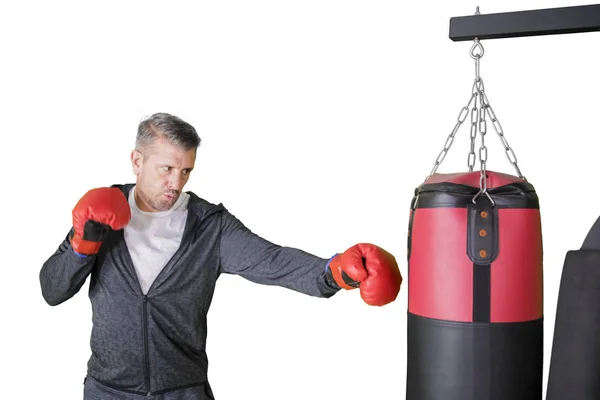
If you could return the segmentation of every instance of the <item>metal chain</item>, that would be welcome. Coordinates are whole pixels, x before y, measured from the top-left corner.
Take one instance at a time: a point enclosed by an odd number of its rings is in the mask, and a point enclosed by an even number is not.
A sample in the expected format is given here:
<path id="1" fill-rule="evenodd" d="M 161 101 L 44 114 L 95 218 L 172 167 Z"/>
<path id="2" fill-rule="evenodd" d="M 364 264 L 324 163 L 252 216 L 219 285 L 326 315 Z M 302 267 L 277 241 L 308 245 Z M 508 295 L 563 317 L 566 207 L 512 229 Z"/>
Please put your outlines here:
<path id="1" fill-rule="evenodd" d="M 476 98 L 472 109 L 471 110 L 471 117 L 470 140 L 470 150 L 467 161 L 469 170 L 469 172 L 472 172 L 476 161 L 475 146 L 475 141 L 477 136 L 478 128 L 479 115 L 480 111 L 477 105 L 477 97 L 479 94 L 474 85 L 473 90 L 472 98 Z"/>
<path id="2" fill-rule="evenodd" d="M 473 92 L 466 106 L 461 109 L 457 118 L 457 122 L 454 127 L 452 131 L 447 138 L 443 148 L 439 154 L 431 171 L 429 175 L 426 179 L 430 177 L 435 174 L 440 164 L 442 163 L 454 141 L 455 136 L 460 127 L 464 122 L 469 114 L 469 110 L 471 105 L 477 97 L 477 93 Z M 474 159 L 473 162 L 474 165 Z"/>
<path id="3" fill-rule="evenodd" d="M 510 163 L 512 164 L 516 171 L 518 176 L 525 181 L 528 180 L 524 177 L 519 168 L 517 158 L 513 150 L 510 146 L 504 135 L 503 129 L 486 95 L 482 83 L 482 88 L 480 92 L 481 96 L 483 100 L 483 106 L 492 123 L 492 125 L 495 131 L 500 138 L 505 150 L 505 153 Z"/>
<path id="4" fill-rule="evenodd" d="M 480 169 L 480 179 L 479 181 L 480 191 L 472 198 L 473 204 L 480 195 L 485 194 L 493 205 L 496 204 L 487 191 L 487 148 L 485 144 L 485 136 L 487 133 L 487 121 L 485 118 L 485 110 L 483 110 L 484 105 L 483 94 L 483 80 L 478 76 L 474 85 L 476 87 L 479 94 L 479 107 L 480 111 L 479 126 L 478 126 L 481 139 L 481 145 L 479 149 Z"/>
<path id="5" fill-rule="evenodd" d="M 480 191 L 472 198 L 473 204 L 480 195 L 485 194 L 494 206 L 495 203 L 487 191 L 487 148 L 485 144 L 485 136 L 487 133 L 487 122 L 485 118 L 484 99 L 484 86 L 483 81 L 480 76 L 480 60 L 484 53 L 483 47 L 477 38 L 475 38 L 474 43 L 470 51 L 470 55 L 475 61 L 475 75 L 474 90 L 477 90 L 479 97 L 479 124 L 478 128 L 481 139 L 481 145 L 479 149 L 480 169 L 480 179 L 479 181 Z"/>
<path id="6" fill-rule="evenodd" d="M 516 156 L 513 150 L 509 145 L 506 139 L 501 125 L 486 95 L 483 81 L 480 75 L 480 60 L 484 53 L 484 49 L 479 40 L 475 37 L 473 46 L 471 47 L 470 54 L 475 61 L 475 81 L 473 85 L 471 96 L 466 106 L 461 109 L 454 127 L 452 131 L 447 138 L 443 148 L 439 154 L 431 171 L 426 180 L 437 172 L 438 167 L 442 163 L 454 141 L 455 136 L 458 130 L 465 120 L 470 110 L 471 116 L 470 143 L 470 150 L 467 162 L 469 171 L 472 172 L 476 161 L 475 146 L 475 142 L 478 132 L 481 139 L 481 145 L 479 149 L 480 169 L 480 190 L 473 198 L 473 204 L 479 196 L 485 194 L 494 205 L 495 203 L 487 191 L 487 148 L 485 144 L 485 136 L 487 132 L 487 124 L 486 115 L 488 116 L 494 129 L 501 140 L 505 150 L 506 156 L 515 169 L 519 177 L 526 181 L 519 168 Z"/>

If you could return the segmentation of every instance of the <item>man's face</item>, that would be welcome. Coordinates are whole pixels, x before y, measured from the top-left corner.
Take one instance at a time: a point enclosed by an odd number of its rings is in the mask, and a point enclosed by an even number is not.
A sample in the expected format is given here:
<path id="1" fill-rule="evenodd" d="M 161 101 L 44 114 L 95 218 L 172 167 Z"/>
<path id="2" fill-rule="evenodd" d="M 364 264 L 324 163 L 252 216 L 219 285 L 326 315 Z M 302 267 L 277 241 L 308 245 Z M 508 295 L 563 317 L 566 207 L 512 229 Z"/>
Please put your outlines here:
<path id="1" fill-rule="evenodd" d="M 185 185 L 194 166 L 196 154 L 196 149 L 186 151 L 174 146 L 163 138 L 157 138 L 153 144 L 139 151 L 135 150 L 130 154 L 134 172 L 137 176 L 135 195 L 138 206 L 142 211 L 165 211 L 171 208 L 179 197 Z"/>

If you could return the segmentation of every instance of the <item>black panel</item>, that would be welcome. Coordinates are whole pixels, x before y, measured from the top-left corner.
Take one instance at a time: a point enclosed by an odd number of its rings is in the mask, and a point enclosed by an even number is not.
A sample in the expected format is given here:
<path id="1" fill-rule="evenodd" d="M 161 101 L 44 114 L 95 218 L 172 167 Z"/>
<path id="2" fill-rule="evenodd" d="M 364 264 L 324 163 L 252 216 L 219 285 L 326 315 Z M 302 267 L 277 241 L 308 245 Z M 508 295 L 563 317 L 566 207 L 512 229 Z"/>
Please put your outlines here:
<path id="1" fill-rule="evenodd" d="M 600 31 L 600 4 L 589 5 L 531 10 L 475 15 L 450 18 L 449 38 L 454 41 L 470 41 L 477 37 L 481 40 L 488 39 L 510 38 L 591 32 Z"/>
<path id="2" fill-rule="evenodd" d="M 444 321 L 421 317 L 408 313 L 408 345 L 407 400 L 541 400 L 543 379 L 543 319 L 528 322 L 510 323 L 464 323 Z"/>
<path id="3" fill-rule="evenodd" d="M 473 283 L 473 322 L 490 322 L 491 306 L 491 265 L 489 264 L 484 265 L 474 264 Z"/>
<path id="4" fill-rule="evenodd" d="M 473 197 L 479 192 L 479 188 L 466 185 L 458 184 L 447 182 L 432 184 L 424 184 L 415 189 L 415 195 L 412 202 L 414 208 L 431 208 L 442 207 L 463 208 L 473 203 Z M 487 191 L 493 199 L 497 208 L 539 208 L 539 200 L 534 188 L 530 183 L 522 182 L 489 189 Z M 488 196 L 482 195 L 479 198 Z"/>

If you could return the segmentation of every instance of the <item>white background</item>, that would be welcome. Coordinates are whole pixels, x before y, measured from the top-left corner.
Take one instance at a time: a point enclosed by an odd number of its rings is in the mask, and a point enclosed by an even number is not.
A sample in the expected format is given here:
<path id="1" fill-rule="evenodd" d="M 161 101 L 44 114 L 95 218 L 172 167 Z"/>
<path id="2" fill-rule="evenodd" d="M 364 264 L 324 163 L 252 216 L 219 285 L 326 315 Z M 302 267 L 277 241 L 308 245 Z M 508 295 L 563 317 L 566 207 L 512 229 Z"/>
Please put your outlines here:
<path id="1" fill-rule="evenodd" d="M 471 92 L 475 65 L 469 54 L 471 42 L 453 43 L 448 37 L 450 17 L 473 14 L 478 4 L 483 14 L 582 4 L 574 1 L 344 1 L 338 0 L 185 2 L 181 1 L 71 2 L 57 0 L 6 2 L 0 10 L 0 79 L 1 151 L 4 168 L 2 187 L 1 332 L 2 399 L 80 399 L 89 349 L 91 314 L 86 285 L 69 302 L 50 308 L 41 297 L 38 274 L 43 262 L 51 255 L 69 230 L 73 205 L 89 188 L 134 181 L 129 159 L 138 120 L 154 112 L 172 112 L 196 126 L 203 141 L 188 189 L 214 203 L 221 202 L 255 232 L 277 243 L 297 247 L 326 258 L 360 241 L 376 243 L 395 254 L 406 278 L 406 237 L 409 204 L 415 187 L 426 177 Z M 312 298 L 284 289 L 257 285 L 234 276 L 221 276 L 209 316 L 208 348 L 209 377 L 217 399 L 401 399 L 405 398 L 407 280 L 396 302 L 378 309 L 363 304 L 357 291 L 340 293 L 329 300 Z M 490 101 L 519 160 L 519 166 L 540 195 L 545 253 L 545 371 L 547 375 L 560 275 L 566 251 L 578 248 L 600 211 L 598 182 L 600 127 L 600 33 L 483 41 L 481 72 Z M 466 171 L 469 131 L 464 125 L 439 172 Z M 488 169 L 514 174 L 490 125 Z"/>

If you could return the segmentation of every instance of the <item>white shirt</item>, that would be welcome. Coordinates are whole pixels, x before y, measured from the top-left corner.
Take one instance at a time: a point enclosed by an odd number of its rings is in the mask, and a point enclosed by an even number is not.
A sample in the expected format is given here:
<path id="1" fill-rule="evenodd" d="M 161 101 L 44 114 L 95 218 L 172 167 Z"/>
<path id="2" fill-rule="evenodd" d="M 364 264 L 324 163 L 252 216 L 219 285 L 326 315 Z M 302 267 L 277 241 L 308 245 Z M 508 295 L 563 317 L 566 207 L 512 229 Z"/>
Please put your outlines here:
<path id="1" fill-rule="evenodd" d="M 160 272 L 179 248 L 187 217 L 187 204 L 190 196 L 184 191 L 170 210 L 159 212 L 146 212 L 139 209 L 135 201 L 135 185 L 130 191 L 128 200 L 131 208 L 131 219 L 124 230 L 124 237 L 129 250 L 142 291 L 145 295 Z"/>

